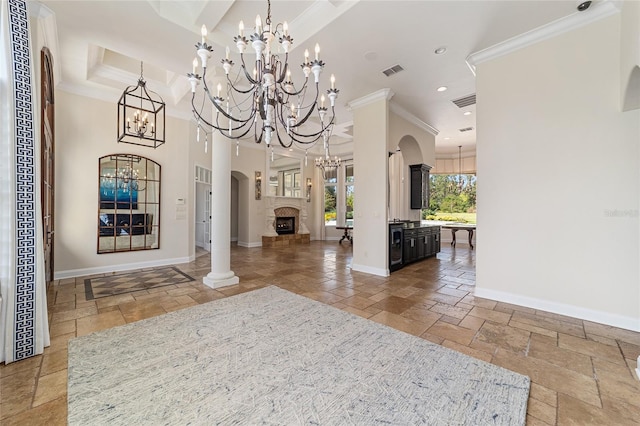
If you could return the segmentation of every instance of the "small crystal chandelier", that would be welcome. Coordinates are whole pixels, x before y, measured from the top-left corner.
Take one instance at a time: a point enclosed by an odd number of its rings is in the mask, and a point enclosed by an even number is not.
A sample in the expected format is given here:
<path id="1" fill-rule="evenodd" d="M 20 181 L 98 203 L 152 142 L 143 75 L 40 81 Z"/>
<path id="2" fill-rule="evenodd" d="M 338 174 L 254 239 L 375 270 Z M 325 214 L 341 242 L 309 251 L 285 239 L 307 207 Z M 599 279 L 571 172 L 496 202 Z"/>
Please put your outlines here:
<path id="1" fill-rule="evenodd" d="M 320 75 L 325 64 L 319 57 L 320 47 L 315 45 L 315 59 L 311 61 L 307 50 L 301 68 L 305 79 L 302 85 L 296 86 L 291 79 L 292 71 L 288 63 L 290 50 L 293 40 L 288 31 L 287 23 L 271 25 L 271 2 L 268 0 L 267 16 L 264 27 L 259 14 L 256 19 L 255 31 L 246 38 L 244 32 L 244 23 L 240 21 L 238 35 L 233 39 L 240 55 L 240 68 L 235 76 L 230 74 L 235 63 L 230 58 L 230 52 L 227 46 L 225 59 L 220 60 L 226 76 L 226 99 L 222 97 L 222 85 L 218 84 L 214 96 L 206 81 L 208 62 L 214 49 L 206 43 L 207 29 L 203 24 L 201 41 L 195 45 L 202 69 L 202 76 L 197 74 L 198 60 L 194 59 L 192 72 L 187 75 L 191 84 L 193 112 L 199 128 L 203 124 L 229 138 L 237 140 L 250 136 L 252 129 L 254 142 L 261 143 L 263 137 L 268 148 L 275 134 L 280 145 L 288 149 L 295 143 L 299 147 L 308 147 L 316 142 L 334 124 L 335 114 L 334 107 L 339 90 L 335 88 L 335 76 L 331 76 L 331 87 L 326 92 L 331 110 L 331 117 L 327 118 L 326 98 L 319 88 Z M 215 107 L 215 116 L 211 118 L 202 116 L 205 98 Z M 255 63 L 252 70 L 245 57 L 245 51 L 249 43 L 255 52 Z M 196 100 L 196 90 L 201 81 L 204 88 L 204 98 L 198 107 Z M 320 125 L 314 130 L 310 130 L 311 117 L 317 117 Z M 274 53 L 278 48 L 277 41 L 285 57 Z M 315 90 L 310 88 L 310 77 L 315 84 Z"/>
<path id="2" fill-rule="evenodd" d="M 129 86 L 125 89 L 118 102 L 118 142 L 156 148 L 165 143 L 165 104 L 160 96 L 156 93 L 147 89 L 143 74 L 143 65 L 141 61 L 141 70 L 140 77 L 136 86 Z"/>
<path id="3" fill-rule="evenodd" d="M 331 158 L 329 151 L 329 140 L 330 136 L 327 131 L 323 135 L 323 141 L 325 156 L 316 158 L 315 165 L 322 170 L 323 179 L 326 180 L 326 171 L 336 169 L 341 166 L 342 160 L 337 156 Z"/>

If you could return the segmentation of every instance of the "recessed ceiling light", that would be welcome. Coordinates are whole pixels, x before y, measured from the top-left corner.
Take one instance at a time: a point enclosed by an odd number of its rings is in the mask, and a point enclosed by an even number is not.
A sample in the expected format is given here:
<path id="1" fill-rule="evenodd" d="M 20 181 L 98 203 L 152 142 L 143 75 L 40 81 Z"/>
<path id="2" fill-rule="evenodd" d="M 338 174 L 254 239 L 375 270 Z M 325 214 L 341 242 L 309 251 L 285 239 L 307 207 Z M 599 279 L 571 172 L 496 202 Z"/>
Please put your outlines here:
<path id="1" fill-rule="evenodd" d="M 434 53 L 440 55 L 438 54 L 442 54 L 446 52 L 447 48 L 443 46 L 444 47 L 440 47 L 435 50 Z"/>
<path id="2" fill-rule="evenodd" d="M 437 88 L 438 93 L 439 92 L 443 92 L 447 90 L 447 87 L 445 86 L 441 86 Z"/>
<path id="3" fill-rule="evenodd" d="M 450 140 L 450 137 L 445 137 L 444 140 Z"/>
<path id="4" fill-rule="evenodd" d="M 470 111 L 467 111 L 463 113 L 463 115 L 468 116 L 472 114 Z"/>

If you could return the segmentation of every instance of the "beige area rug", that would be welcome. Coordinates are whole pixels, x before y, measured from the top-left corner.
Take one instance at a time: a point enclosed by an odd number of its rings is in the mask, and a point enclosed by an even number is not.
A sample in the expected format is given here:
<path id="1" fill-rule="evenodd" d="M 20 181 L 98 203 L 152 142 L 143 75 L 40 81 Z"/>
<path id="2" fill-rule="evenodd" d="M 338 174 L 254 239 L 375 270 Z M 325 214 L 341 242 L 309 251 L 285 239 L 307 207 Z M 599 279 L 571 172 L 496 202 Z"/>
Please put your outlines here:
<path id="1" fill-rule="evenodd" d="M 85 293 L 87 301 L 99 298 L 168 286 L 178 284 L 194 281 L 192 277 L 186 274 L 175 267 L 165 267 L 163 268 L 157 268 L 147 271 L 138 271 L 85 279 Z"/>
<path id="2" fill-rule="evenodd" d="M 530 381 L 527 377 L 281 289 L 272 286 L 73 339 L 69 342 L 68 387 L 68 421 L 70 425 L 238 424 L 399 425 L 524 425 Z"/>

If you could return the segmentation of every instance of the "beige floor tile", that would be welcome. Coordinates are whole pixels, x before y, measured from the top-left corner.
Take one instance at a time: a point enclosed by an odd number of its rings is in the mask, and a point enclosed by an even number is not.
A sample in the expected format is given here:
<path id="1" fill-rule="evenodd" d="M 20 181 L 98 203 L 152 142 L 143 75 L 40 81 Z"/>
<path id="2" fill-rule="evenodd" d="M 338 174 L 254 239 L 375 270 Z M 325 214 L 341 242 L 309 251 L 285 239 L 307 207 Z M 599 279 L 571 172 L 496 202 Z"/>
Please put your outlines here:
<path id="1" fill-rule="evenodd" d="M 348 306 L 363 310 L 364 309 L 377 303 L 365 297 L 360 296 L 355 296 L 344 298 L 341 302 Z"/>
<path id="2" fill-rule="evenodd" d="M 487 299 L 481 298 L 476 297 L 470 294 L 463 298 L 462 302 L 478 307 L 490 310 L 494 309 L 498 302 Z"/>
<path id="3" fill-rule="evenodd" d="M 485 321 L 484 319 L 476 317 L 470 316 L 466 316 L 458 325 L 462 327 L 477 331 L 481 328 Z"/>
<path id="4" fill-rule="evenodd" d="M 440 314 L 427 310 L 423 307 L 412 306 L 412 307 L 403 312 L 401 315 L 406 318 L 420 322 L 425 324 L 429 327 L 441 318 Z"/>
<path id="5" fill-rule="evenodd" d="M 551 425 L 555 425 L 556 421 L 556 408 L 543 402 L 530 398 L 528 402 L 527 413 L 531 416 L 542 421 L 547 424 Z"/>
<path id="6" fill-rule="evenodd" d="M 71 320 L 80 318 L 91 315 L 96 315 L 98 312 L 97 308 L 94 306 L 92 307 L 88 307 L 67 311 L 63 312 L 53 313 L 52 320 L 52 325 L 59 322 L 63 322 Z"/>
<path id="7" fill-rule="evenodd" d="M 382 311 L 369 318 L 370 320 L 387 325 L 398 330 L 417 336 L 419 336 L 427 330 L 428 326 L 427 324 L 412 320 L 406 318 L 397 314 Z"/>
<path id="8" fill-rule="evenodd" d="M 590 357 L 573 351 L 552 345 L 532 341 L 529 346 L 527 355 L 550 363 L 563 368 L 570 369 L 586 376 L 593 376 L 593 365 Z"/>
<path id="9" fill-rule="evenodd" d="M 38 406 L 65 396 L 67 389 L 67 370 L 65 369 L 48 375 L 42 376 L 38 379 L 38 384 L 33 403 L 34 407 Z"/>
<path id="10" fill-rule="evenodd" d="M 351 306 L 346 306 L 339 308 L 340 309 L 351 313 L 367 319 L 371 317 L 375 314 L 362 310 L 356 308 Z"/>
<path id="11" fill-rule="evenodd" d="M 528 376 L 534 382 L 559 393 L 564 393 L 572 396 L 582 401 L 597 407 L 601 407 L 601 403 L 597 385 L 595 379 L 578 373 L 571 370 L 567 370 L 536 358 L 526 357 L 516 353 L 502 349 L 498 349 L 492 360 L 493 363 Z"/>
<path id="12" fill-rule="evenodd" d="M 475 338 L 478 341 L 488 343 L 518 353 L 525 354 L 529 344 L 529 339 L 530 333 L 526 331 L 499 324 L 495 324 L 487 321 L 479 330 Z"/>
<path id="13" fill-rule="evenodd" d="M 66 351 L 68 346 L 68 341 L 76 337 L 76 333 L 70 333 L 50 338 L 50 346 L 44 350 L 48 352 L 55 352 L 61 350 Z"/>
<path id="14" fill-rule="evenodd" d="M 468 346 L 476 333 L 476 332 L 459 326 L 440 321 L 438 321 L 427 330 L 429 334 L 435 335 L 462 345 Z"/>
<path id="15" fill-rule="evenodd" d="M 384 311 L 396 314 L 400 314 L 402 313 L 416 304 L 413 300 L 407 299 L 401 297 L 395 296 L 389 296 L 376 303 L 370 306 L 374 308 Z"/>
<path id="16" fill-rule="evenodd" d="M 550 337 L 556 339 L 558 334 L 556 331 L 552 331 L 547 329 L 530 324 L 525 323 L 513 320 L 511 320 L 508 324 L 512 327 L 533 332 Z"/>
<path id="17" fill-rule="evenodd" d="M 96 306 L 99 308 L 104 308 L 110 306 L 118 305 L 129 302 L 134 302 L 135 298 L 130 294 L 121 294 L 123 295 L 118 295 L 96 299 Z"/>
<path id="18" fill-rule="evenodd" d="M 591 405 L 565 394 L 558 394 L 558 425 L 585 426 L 599 426 L 608 425 L 627 426 L 638 425 L 637 421 L 625 418 L 614 412 Z"/>
<path id="19" fill-rule="evenodd" d="M 601 395 L 610 399 L 615 399 L 636 407 L 640 409 L 640 382 L 632 378 L 622 379 L 605 375 L 604 375 L 598 378 L 598 382 Z"/>
<path id="20" fill-rule="evenodd" d="M 76 332 L 76 320 L 70 320 L 68 321 L 58 322 L 50 325 L 50 337 L 54 337 L 65 334 L 72 333 Z"/>
<path id="21" fill-rule="evenodd" d="M 492 355 L 482 351 L 474 349 L 470 347 L 448 340 L 444 340 L 441 344 L 443 346 L 457 351 L 478 359 L 482 360 L 486 362 L 491 362 Z"/>
<path id="22" fill-rule="evenodd" d="M 615 417 L 620 417 L 634 421 L 640 423 L 640 409 L 637 405 L 633 405 L 619 399 L 614 399 L 605 395 L 602 397 L 603 407 L 604 409 Z"/>
<path id="23" fill-rule="evenodd" d="M 594 323 L 588 321 L 584 321 L 584 330 L 588 333 L 615 339 L 619 340 L 639 346 L 640 346 L 640 333 L 628 330 L 621 329 L 607 325 Z"/>
<path id="24" fill-rule="evenodd" d="M 465 318 L 469 312 L 469 310 L 465 309 L 459 307 L 441 303 L 438 303 L 430 308 L 431 311 L 440 314 L 445 315 L 456 318 L 459 320 L 461 320 Z"/>
<path id="25" fill-rule="evenodd" d="M 3 426 L 47 426 L 66 425 L 67 421 L 67 398 L 65 396 L 55 400 L 38 406 L 32 409 L 23 411 L 15 416 L 9 417 L 3 420 Z"/>
<path id="26" fill-rule="evenodd" d="M 511 314 L 507 314 L 502 312 L 499 312 L 484 308 L 475 306 L 469 313 L 469 315 L 473 316 L 501 324 L 507 324 L 511 318 Z"/>
<path id="27" fill-rule="evenodd" d="M 536 383 L 531 383 L 530 392 L 530 397 L 553 407 L 557 407 L 557 392 L 554 391 Z"/>
<path id="28" fill-rule="evenodd" d="M 112 311 L 95 315 L 84 317 L 77 320 L 77 336 L 83 336 L 93 332 L 112 328 L 116 326 L 123 325 L 126 323 L 125 319 L 120 311 L 116 310 L 117 311 Z"/>
<path id="29" fill-rule="evenodd" d="M 67 351 L 58 351 L 56 352 L 51 352 L 44 354 L 41 368 L 40 373 L 41 377 L 58 371 L 67 369 L 68 363 Z"/>
<path id="30" fill-rule="evenodd" d="M 562 348 L 568 349 L 579 353 L 608 360 L 610 362 L 625 364 L 625 361 L 619 348 L 596 342 L 560 333 L 559 335 L 558 346 Z"/>
<path id="31" fill-rule="evenodd" d="M 33 357 L 18 361 L 8 364 L 0 364 L 0 378 L 4 378 L 11 375 L 26 371 L 32 371 L 40 367 L 42 360 L 42 355 Z M 2 383 L 0 380 L 0 387 Z"/>
<path id="32" fill-rule="evenodd" d="M 578 337 L 584 338 L 585 334 L 584 327 L 575 324 L 569 323 L 555 319 L 530 314 L 523 312 L 515 311 L 512 316 L 512 320 L 522 323 L 534 325 L 548 330 L 567 334 Z"/>

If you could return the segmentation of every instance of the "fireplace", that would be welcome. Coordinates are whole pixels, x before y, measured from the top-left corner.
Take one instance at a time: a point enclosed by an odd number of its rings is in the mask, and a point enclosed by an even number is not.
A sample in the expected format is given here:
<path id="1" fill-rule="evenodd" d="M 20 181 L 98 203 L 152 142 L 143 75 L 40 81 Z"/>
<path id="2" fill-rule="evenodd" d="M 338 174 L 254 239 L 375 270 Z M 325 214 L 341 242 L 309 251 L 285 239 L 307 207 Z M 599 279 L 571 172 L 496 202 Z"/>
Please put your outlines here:
<path id="1" fill-rule="evenodd" d="M 295 217 L 291 216 L 292 217 L 276 217 L 276 224 L 275 229 L 278 235 L 295 234 Z"/>

